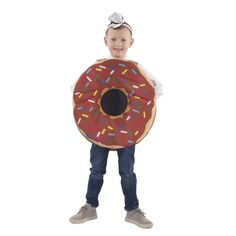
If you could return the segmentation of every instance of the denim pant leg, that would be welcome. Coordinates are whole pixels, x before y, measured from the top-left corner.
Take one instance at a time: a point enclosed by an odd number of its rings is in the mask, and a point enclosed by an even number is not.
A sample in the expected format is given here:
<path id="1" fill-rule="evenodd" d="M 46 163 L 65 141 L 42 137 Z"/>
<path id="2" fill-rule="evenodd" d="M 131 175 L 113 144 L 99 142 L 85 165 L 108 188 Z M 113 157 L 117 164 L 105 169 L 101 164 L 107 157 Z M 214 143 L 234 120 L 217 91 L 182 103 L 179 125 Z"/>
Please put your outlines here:
<path id="1" fill-rule="evenodd" d="M 135 149 L 135 145 L 133 145 L 133 146 L 125 148 L 119 149 L 117 150 L 119 159 L 119 173 L 121 177 L 121 183 L 122 189 L 125 199 L 125 210 L 129 211 L 138 208 L 139 204 L 136 192 L 136 186 L 137 182 L 135 173 L 133 172 L 135 159 L 134 156 Z"/>
<path id="2" fill-rule="evenodd" d="M 106 172 L 107 160 L 109 149 L 101 147 L 93 143 L 91 148 L 90 155 L 91 153 L 90 161 L 92 166 L 90 169 L 91 172 L 89 178 L 87 192 L 86 197 L 87 203 L 91 204 L 92 207 L 97 207 L 99 204 L 98 200 L 98 196 L 102 187 L 103 183 L 103 176 Z"/>

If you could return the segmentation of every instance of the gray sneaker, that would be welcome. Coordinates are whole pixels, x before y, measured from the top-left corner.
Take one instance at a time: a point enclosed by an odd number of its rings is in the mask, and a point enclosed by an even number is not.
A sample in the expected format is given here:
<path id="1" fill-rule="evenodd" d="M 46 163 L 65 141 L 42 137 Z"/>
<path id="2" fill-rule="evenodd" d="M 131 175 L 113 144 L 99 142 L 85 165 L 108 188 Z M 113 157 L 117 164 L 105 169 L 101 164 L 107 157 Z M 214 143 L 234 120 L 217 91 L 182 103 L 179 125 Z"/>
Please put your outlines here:
<path id="1" fill-rule="evenodd" d="M 143 211 L 138 208 L 127 212 L 127 214 L 125 220 L 127 222 L 132 223 L 142 228 L 152 228 L 153 224 L 151 221 L 146 218 L 144 214 L 146 214 Z"/>
<path id="2" fill-rule="evenodd" d="M 84 223 L 84 222 L 98 218 L 97 217 L 96 208 L 91 206 L 91 205 L 87 203 L 82 207 L 81 207 L 78 213 L 73 216 L 69 219 L 71 223 L 76 224 Z"/>

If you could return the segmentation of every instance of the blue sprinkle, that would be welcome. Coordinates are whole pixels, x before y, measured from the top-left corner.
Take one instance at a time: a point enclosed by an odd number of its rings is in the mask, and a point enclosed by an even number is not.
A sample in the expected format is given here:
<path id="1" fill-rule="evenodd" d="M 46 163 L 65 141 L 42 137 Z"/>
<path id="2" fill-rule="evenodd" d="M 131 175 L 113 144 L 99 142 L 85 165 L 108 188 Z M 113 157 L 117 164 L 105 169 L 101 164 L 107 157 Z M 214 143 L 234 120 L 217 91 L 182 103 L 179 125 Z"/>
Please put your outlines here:
<path id="1" fill-rule="evenodd" d="M 135 109 L 132 109 L 133 112 L 139 113 L 141 112 Z"/>
<path id="2" fill-rule="evenodd" d="M 119 63 L 120 66 L 122 67 L 126 67 L 126 65 L 124 64 Z"/>
<path id="3" fill-rule="evenodd" d="M 107 84 L 110 80 L 110 77 L 108 77 L 105 81 Z"/>
<path id="4" fill-rule="evenodd" d="M 133 74 L 137 75 L 137 74 L 136 70 L 132 69 L 131 72 L 132 70 Z"/>

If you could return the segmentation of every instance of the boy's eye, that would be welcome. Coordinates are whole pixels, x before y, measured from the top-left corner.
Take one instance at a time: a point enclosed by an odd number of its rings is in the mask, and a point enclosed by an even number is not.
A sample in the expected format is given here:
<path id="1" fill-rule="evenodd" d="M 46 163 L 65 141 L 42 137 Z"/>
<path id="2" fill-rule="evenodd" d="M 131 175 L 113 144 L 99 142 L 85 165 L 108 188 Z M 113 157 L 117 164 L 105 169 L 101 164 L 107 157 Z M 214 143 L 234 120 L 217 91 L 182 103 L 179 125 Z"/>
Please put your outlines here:
<path id="1" fill-rule="evenodd" d="M 117 39 L 113 38 L 112 37 L 111 41 L 115 41 Z"/>
<path id="2" fill-rule="evenodd" d="M 122 42 L 125 42 L 126 40 L 127 39 L 122 39 Z"/>

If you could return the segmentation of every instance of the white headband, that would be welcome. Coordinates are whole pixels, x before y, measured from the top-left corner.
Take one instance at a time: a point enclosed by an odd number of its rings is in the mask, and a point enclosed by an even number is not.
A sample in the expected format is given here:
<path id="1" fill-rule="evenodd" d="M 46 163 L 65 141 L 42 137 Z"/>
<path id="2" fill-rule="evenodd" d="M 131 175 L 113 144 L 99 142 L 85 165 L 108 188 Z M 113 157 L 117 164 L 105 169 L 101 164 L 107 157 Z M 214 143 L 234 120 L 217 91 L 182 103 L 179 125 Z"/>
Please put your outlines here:
<path id="1" fill-rule="evenodd" d="M 121 26 L 123 26 L 127 28 L 132 32 L 132 30 L 131 26 L 128 25 L 124 20 L 123 16 L 120 14 L 116 12 L 114 12 L 111 16 L 110 15 L 108 19 L 112 22 L 108 25 L 107 29 L 111 28 L 112 27 L 113 29 L 117 28 Z"/>

